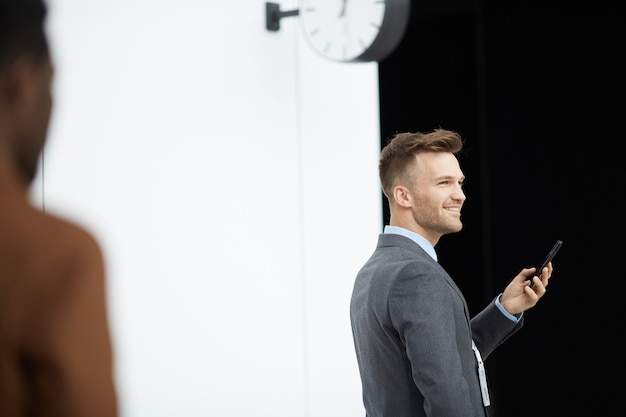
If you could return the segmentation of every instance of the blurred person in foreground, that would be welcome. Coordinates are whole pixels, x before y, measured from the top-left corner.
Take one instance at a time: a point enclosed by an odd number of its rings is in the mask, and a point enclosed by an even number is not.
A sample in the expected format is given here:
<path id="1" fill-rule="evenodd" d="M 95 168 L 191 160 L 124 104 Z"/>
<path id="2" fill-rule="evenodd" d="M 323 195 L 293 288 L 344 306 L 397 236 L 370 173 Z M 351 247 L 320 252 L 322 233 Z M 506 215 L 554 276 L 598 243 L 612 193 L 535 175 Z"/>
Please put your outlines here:
<path id="1" fill-rule="evenodd" d="M 53 69 L 44 28 L 47 10 L 42 0 L 0 0 L 0 417 L 43 416 L 68 417 L 114 417 L 118 415 L 117 393 L 114 386 L 112 349 L 105 297 L 105 275 L 103 257 L 99 245 L 87 231 L 77 225 L 35 207 L 29 199 L 29 189 L 37 173 L 40 155 L 45 144 L 52 105 L 51 88 Z"/>
<path id="2" fill-rule="evenodd" d="M 551 263 L 541 271 L 524 267 L 492 302 L 474 317 L 470 317 L 466 300 L 454 281 L 438 262 L 435 247 L 443 235 L 462 230 L 461 210 L 466 199 L 463 189 L 465 177 L 456 158 L 463 144 L 459 133 L 443 129 L 436 129 L 428 133 L 397 133 L 382 151 L 379 162 L 379 174 L 383 191 L 389 202 L 390 222 L 379 236 L 376 250 L 358 273 L 354 285 L 350 308 L 352 329 L 363 392 L 363 399 L 367 417 L 483 417 L 488 415 L 491 400 L 483 361 L 501 344 L 522 328 L 524 321 L 523 312 L 534 306 L 545 293 L 553 268 Z"/>

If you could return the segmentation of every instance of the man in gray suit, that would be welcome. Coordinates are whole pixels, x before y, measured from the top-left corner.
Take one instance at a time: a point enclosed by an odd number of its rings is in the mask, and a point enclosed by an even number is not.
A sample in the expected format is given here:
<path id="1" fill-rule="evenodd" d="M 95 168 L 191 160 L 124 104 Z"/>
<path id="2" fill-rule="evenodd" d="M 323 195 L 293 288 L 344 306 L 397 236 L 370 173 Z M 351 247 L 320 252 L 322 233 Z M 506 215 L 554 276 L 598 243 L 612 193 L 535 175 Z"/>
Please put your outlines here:
<path id="1" fill-rule="evenodd" d="M 459 133 L 443 129 L 437 129 L 428 133 L 398 133 L 382 151 L 379 164 L 380 180 L 390 208 L 390 221 L 380 236 L 375 251 L 356 276 L 350 308 L 353 335 L 363 390 L 363 399 L 367 417 L 485 417 L 491 402 L 482 360 L 523 326 L 523 312 L 534 306 L 544 294 L 553 269 L 551 263 L 541 271 L 525 267 L 488 306 L 471 319 L 464 297 L 453 280 L 437 261 L 435 247 L 442 235 L 462 230 L 461 209 L 466 198 L 463 189 L 464 176 L 456 156 L 463 148 Z"/>

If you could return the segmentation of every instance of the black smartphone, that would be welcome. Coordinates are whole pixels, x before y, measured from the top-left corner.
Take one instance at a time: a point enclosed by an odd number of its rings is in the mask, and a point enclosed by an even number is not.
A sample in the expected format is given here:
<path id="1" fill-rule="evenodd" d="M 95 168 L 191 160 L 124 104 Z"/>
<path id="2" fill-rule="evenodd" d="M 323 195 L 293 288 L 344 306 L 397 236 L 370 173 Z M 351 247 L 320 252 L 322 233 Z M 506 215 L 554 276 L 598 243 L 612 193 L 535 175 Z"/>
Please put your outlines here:
<path id="1" fill-rule="evenodd" d="M 557 240 L 543 261 L 532 276 L 528 277 L 532 280 L 533 275 L 534 276 L 540 276 L 541 272 L 554 257 L 562 246 L 562 240 Z"/>

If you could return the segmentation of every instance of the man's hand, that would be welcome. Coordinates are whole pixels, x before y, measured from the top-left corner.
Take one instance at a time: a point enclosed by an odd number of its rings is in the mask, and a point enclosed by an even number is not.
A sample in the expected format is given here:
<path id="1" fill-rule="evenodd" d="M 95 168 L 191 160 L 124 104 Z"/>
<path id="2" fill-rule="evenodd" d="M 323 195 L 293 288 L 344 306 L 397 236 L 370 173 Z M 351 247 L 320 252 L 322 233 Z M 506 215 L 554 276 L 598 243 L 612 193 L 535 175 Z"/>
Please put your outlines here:
<path id="1" fill-rule="evenodd" d="M 525 268 L 508 284 L 500 298 L 500 303 L 510 314 L 515 315 L 527 310 L 535 306 L 541 297 L 545 294 L 547 285 L 553 271 L 552 263 L 550 262 L 541 272 L 541 276 L 531 275 L 535 273 L 535 268 Z M 532 277 L 532 282 L 533 286 L 531 288 L 531 281 L 528 277 Z"/>

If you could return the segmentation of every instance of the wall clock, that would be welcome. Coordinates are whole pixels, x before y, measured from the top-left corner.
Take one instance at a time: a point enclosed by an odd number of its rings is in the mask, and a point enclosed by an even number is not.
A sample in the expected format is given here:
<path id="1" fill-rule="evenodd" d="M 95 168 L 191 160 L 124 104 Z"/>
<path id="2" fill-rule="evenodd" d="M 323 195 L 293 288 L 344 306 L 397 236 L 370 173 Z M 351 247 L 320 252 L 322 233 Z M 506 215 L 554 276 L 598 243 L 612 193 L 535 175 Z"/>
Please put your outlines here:
<path id="1" fill-rule="evenodd" d="M 319 54 L 328 59 L 339 62 L 359 62 L 380 61 L 387 57 L 398 45 L 403 37 L 409 22 L 411 0 L 299 0 L 299 10 L 284 12 L 280 12 L 276 3 L 267 3 L 266 27 L 270 30 L 279 30 L 278 22 L 282 16 L 299 16 L 303 35 L 310 46 Z"/>

